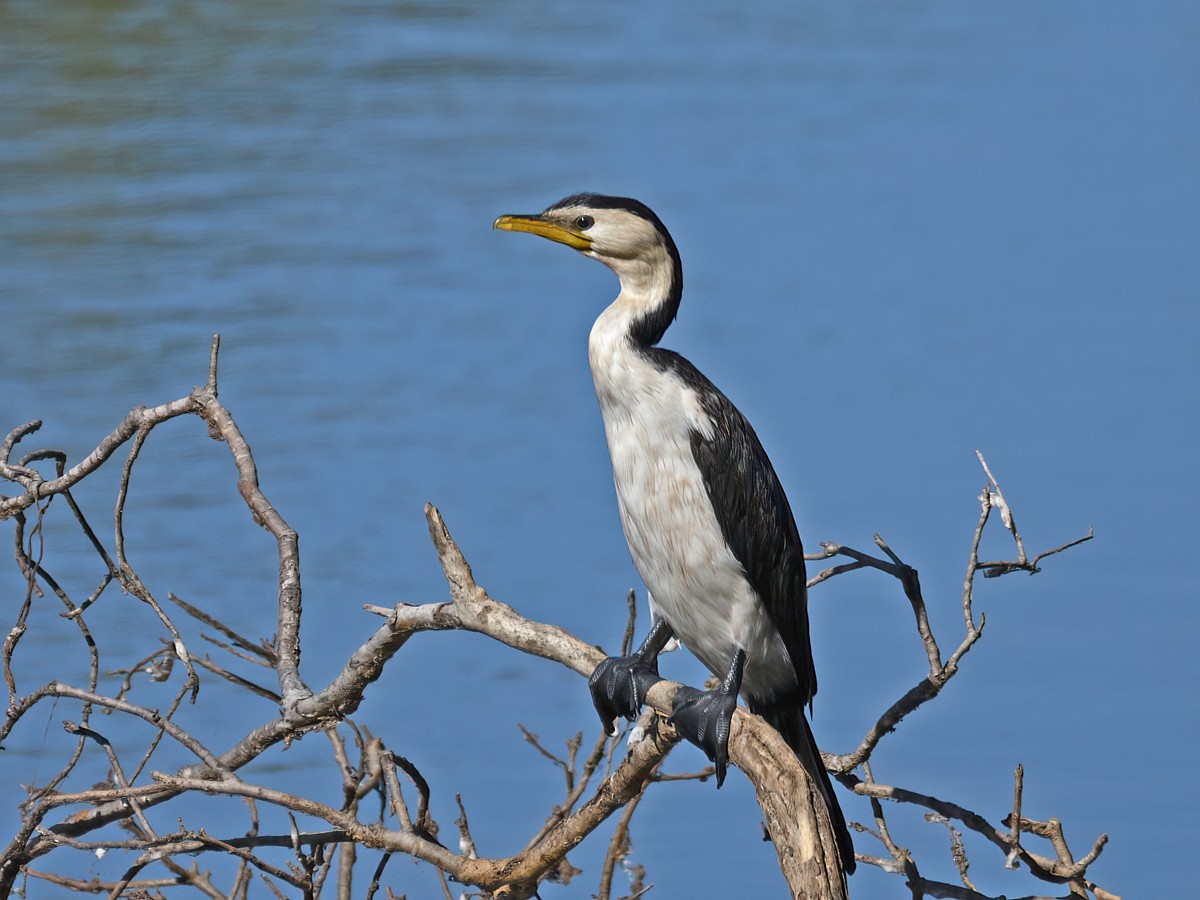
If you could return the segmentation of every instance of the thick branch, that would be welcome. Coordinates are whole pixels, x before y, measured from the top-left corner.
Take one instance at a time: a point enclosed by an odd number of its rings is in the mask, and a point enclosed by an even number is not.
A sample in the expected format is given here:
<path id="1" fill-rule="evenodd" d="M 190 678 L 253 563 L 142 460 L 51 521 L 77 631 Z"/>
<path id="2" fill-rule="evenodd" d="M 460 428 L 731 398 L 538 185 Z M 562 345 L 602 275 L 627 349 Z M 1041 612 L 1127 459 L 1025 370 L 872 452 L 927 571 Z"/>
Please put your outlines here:
<path id="1" fill-rule="evenodd" d="M 778 734 L 760 718 L 739 708 L 734 716 L 729 742 L 730 761 L 744 771 L 754 785 L 784 873 L 795 896 L 844 897 L 844 885 L 833 832 L 818 789 Z M 490 598 L 475 582 L 470 569 L 436 509 L 427 504 L 426 515 L 451 591 L 452 603 L 434 607 L 432 613 L 444 622 L 451 616 L 457 619 L 459 627 L 481 632 L 525 652 L 557 661 L 587 678 L 604 655 L 559 628 L 525 620 L 507 606 Z M 646 703 L 664 718 L 670 715 L 676 684 L 663 681 L 649 692 Z M 398 617 L 404 612 L 431 607 L 399 607 L 392 613 Z"/>

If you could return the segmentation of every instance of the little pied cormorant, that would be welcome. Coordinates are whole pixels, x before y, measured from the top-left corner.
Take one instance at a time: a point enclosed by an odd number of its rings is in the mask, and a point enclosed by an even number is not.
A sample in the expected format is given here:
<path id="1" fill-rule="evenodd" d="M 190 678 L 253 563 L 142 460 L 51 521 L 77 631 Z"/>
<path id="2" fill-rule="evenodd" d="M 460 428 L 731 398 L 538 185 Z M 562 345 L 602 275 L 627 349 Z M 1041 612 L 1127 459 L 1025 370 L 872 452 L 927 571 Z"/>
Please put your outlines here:
<path id="1" fill-rule="evenodd" d="M 718 788 L 725 778 L 730 721 L 740 693 L 750 710 L 764 717 L 790 745 L 825 799 L 845 872 L 855 870 L 852 842 L 804 712 L 817 690 L 809 633 L 805 562 L 800 538 L 786 495 L 753 427 L 728 399 L 683 356 L 656 346 L 677 314 L 682 292 L 682 265 L 675 243 L 657 215 L 634 199 L 586 193 L 569 196 L 536 215 L 501 216 L 494 222 L 497 229 L 532 233 L 566 245 L 610 267 L 620 280 L 620 294 L 595 322 L 589 336 L 589 360 L 609 445 L 620 515 L 633 560 L 649 591 L 653 622 L 649 636 L 632 656 L 604 660 L 588 682 L 601 721 L 614 734 L 617 717 L 635 718 L 650 687 L 659 680 L 657 656 L 674 636 L 723 682 L 713 691 L 679 690 L 671 719 L 682 735 L 702 749 L 715 764 Z"/>

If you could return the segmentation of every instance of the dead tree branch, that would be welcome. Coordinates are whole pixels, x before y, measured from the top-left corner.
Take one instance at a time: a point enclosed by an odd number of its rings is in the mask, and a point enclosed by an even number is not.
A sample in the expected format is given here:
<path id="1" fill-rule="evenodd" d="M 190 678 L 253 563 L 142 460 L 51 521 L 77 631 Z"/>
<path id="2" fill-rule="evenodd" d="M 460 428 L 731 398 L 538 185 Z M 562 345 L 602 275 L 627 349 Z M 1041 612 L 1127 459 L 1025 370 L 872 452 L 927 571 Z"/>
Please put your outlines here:
<path id="1" fill-rule="evenodd" d="M 13 520 L 15 556 L 26 594 L 3 645 L 3 673 L 9 696 L 0 741 L 9 738 L 42 704 L 66 700 L 80 710 L 67 729 L 79 738 L 60 771 L 21 804 L 21 825 L 0 855 L 0 899 L 9 895 L 21 877 L 41 879 L 71 891 L 150 892 L 185 886 L 207 896 L 247 897 L 254 870 L 278 897 L 283 885 L 317 897 L 332 871 L 338 897 L 353 896 L 358 847 L 382 854 L 371 868 L 368 896 L 380 889 L 386 862 L 398 852 L 436 867 L 448 897 L 447 877 L 499 897 L 530 898 L 548 877 L 566 881 L 578 874 L 566 856 L 620 810 L 600 878 L 600 897 L 611 896 L 614 867 L 631 852 L 630 821 L 649 784 L 673 778 L 703 778 L 707 775 L 666 776 L 658 769 L 678 738 L 667 722 L 678 685 L 664 681 L 653 688 L 623 756 L 601 735 L 584 755 L 583 733 L 571 737 L 562 758 L 527 731 L 528 741 L 564 774 L 565 797 L 518 853 L 502 859 L 478 853 L 460 800 L 458 852 L 442 845 L 430 811 L 431 786 L 414 764 L 353 721 L 367 690 L 412 637 L 426 631 L 469 630 L 587 677 L 605 654 L 560 628 L 526 618 L 482 589 L 436 507 L 426 506 L 427 525 L 450 591 L 445 602 L 364 608 L 383 618 L 324 687 L 312 691 L 301 677 L 302 601 L 298 536 L 261 491 L 253 453 L 217 391 L 219 339 L 213 341 L 206 383 L 168 404 L 136 408 L 82 460 L 71 467 L 61 451 L 36 450 L 13 462 L 13 454 L 42 424 L 35 420 L 12 429 L 0 442 L 0 479 L 18 487 L 17 494 L 0 497 L 0 518 Z M 876 534 L 877 555 L 830 543 L 813 559 L 848 559 L 813 576 L 811 587 L 852 571 L 874 569 L 897 579 L 911 611 L 929 672 L 877 717 L 856 749 L 824 759 L 842 783 L 871 802 L 875 828 L 860 828 L 881 842 L 883 856 L 858 852 L 858 860 L 904 874 L 914 896 L 985 898 L 967 875 L 967 851 L 955 822 L 1043 881 L 1067 886 L 1074 896 L 1113 898 L 1086 876 L 1108 839 L 1103 835 L 1076 861 L 1055 818 L 1041 823 L 1022 816 L 1022 788 L 1018 774 L 1011 816 L 998 826 L 958 804 L 875 781 L 869 765 L 885 734 L 942 690 L 983 632 L 985 619 L 973 611 L 975 577 L 1039 571 L 1041 561 L 1091 538 L 1091 534 L 1029 558 L 1006 497 L 981 454 L 986 479 L 961 596 L 964 635 L 945 657 L 931 627 L 918 573 Z M 221 635 L 199 637 L 232 659 L 220 662 L 190 652 L 182 631 L 142 581 L 126 550 L 123 523 L 133 474 L 151 431 L 181 416 L 196 416 L 229 450 L 236 468 L 236 487 L 254 520 L 275 538 L 279 565 L 276 639 L 253 641 L 193 604 L 166 595 L 186 618 Z M 842 896 L 834 838 L 807 775 L 779 736 L 758 717 L 741 710 L 733 716 L 729 759 L 751 779 L 784 875 L 795 895 Z M 53 679 L 26 689 L 13 667 L 34 605 L 48 591 L 58 598 L 89 651 L 89 676 L 81 687 Z M 125 677 L 113 696 L 101 689 L 101 654 L 86 623 L 105 588 L 114 580 L 152 609 L 158 644 L 137 662 L 112 671 Z M 258 782 L 249 765 L 315 731 L 327 734 L 341 785 L 341 807 Z M 196 702 L 206 677 L 273 703 L 269 716 L 246 720 L 243 735 L 224 750 L 212 749 L 176 715 L 185 696 Z M 99 583 L 83 602 L 76 603 L 46 569 L 44 519 L 61 495 L 104 567 Z M 883 818 L 884 799 L 920 806 L 947 828 L 962 887 L 926 880 Z M 251 821 L 246 835 L 221 838 L 179 824 L 171 834 L 156 834 L 147 811 L 197 793 L 244 799 Z M 127 444 L 114 511 L 113 553 L 95 534 L 71 492 Z M 61 847 L 94 854 L 119 849 L 138 854 L 119 881 L 80 881 L 33 866 Z M 110 729 L 146 729 L 145 749 L 136 767 L 124 767 L 113 743 L 88 721 L 94 707 L 112 714 Z M 979 561 L 979 546 L 992 509 L 998 511 L 1017 548 L 1014 560 Z M 138 671 L 156 681 L 183 680 L 165 712 L 136 702 Z M 177 857 L 195 853 L 217 853 L 236 861 L 236 872 L 226 886 Z M 194 761 L 171 772 L 144 773 L 161 742 L 185 749 Z M 239 664 L 275 669 L 278 693 L 234 671 Z M 87 790 L 59 790 L 87 766 L 103 771 L 104 783 Z M 261 833 L 260 808 L 290 821 L 279 833 Z M 1053 856 L 1030 851 L 1021 838 L 1031 835 L 1049 842 Z M 329 829 L 300 831 L 295 815 L 314 817 Z M 160 863 L 168 877 L 142 877 L 143 870 Z M 631 888 L 635 895 L 647 889 L 642 871 Z M 42 476 L 36 463 L 53 463 L 53 476 Z M 266 855 L 291 852 L 284 864 Z M 623 644 L 632 641 L 632 617 Z"/>

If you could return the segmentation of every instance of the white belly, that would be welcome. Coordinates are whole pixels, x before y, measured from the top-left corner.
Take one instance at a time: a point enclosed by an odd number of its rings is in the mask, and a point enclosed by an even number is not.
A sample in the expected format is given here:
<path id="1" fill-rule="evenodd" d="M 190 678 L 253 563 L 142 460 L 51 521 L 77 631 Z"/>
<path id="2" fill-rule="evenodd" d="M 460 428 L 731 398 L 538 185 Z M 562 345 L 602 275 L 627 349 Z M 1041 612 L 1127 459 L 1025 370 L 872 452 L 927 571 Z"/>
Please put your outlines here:
<path id="1" fill-rule="evenodd" d="M 667 372 L 657 370 L 632 351 L 596 362 L 597 346 L 592 346 L 593 369 L 611 456 L 620 515 L 633 560 L 651 596 L 652 609 L 668 623 L 679 639 L 713 674 L 723 677 L 739 647 L 747 654 L 741 693 L 750 696 L 766 696 L 795 687 L 795 672 L 781 638 L 745 576 L 744 569 L 727 546 L 690 447 L 690 434 L 694 429 L 709 435 L 711 427 L 691 389 Z"/>

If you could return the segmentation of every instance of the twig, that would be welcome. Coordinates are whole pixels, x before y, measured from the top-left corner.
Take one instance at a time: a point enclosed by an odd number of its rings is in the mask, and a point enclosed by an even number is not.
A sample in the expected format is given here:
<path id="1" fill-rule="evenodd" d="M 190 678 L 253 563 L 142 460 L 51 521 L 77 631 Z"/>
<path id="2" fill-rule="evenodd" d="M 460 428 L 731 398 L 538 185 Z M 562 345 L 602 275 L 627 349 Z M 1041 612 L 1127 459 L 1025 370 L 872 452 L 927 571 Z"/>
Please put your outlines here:
<path id="1" fill-rule="evenodd" d="M 922 807 L 946 818 L 961 822 L 964 826 L 985 838 L 1007 856 L 1011 846 L 1009 834 L 992 825 L 982 816 L 960 805 L 902 788 L 859 779 L 852 775 L 842 775 L 839 780 L 860 795 L 875 799 L 887 799 Z M 1034 853 L 1022 846 L 1018 848 L 1018 856 L 1027 866 L 1032 874 L 1042 880 L 1057 883 L 1063 883 L 1081 875 L 1075 866 Z M 1022 830 L 1034 834 L 1044 831 L 1048 835 L 1053 833 L 1053 827 L 1047 827 L 1047 823 L 1033 823 L 1023 819 Z M 1089 864 L 1095 860 L 1108 838 L 1102 835 L 1089 859 Z"/>
<path id="2" fill-rule="evenodd" d="M 951 845 L 951 855 L 964 886 L 973 891 L 977 890 L 969 877 L 969 860 L 962 839 L 962 835 L 954 826 L 950 819 L 939 814 L 930 812 L 925 815 L 926 821 L 940 823 L 946 827 Z"/>
<path id="3" fill-rule="evenodd" d="M 130 786 L 126 778 L 115 751 L 107 738 L 92 729 L 70 722 L 63 722 L 64 729 L 70 733 L 90 739 L 100 746 L 108 758 L 113 779 L 119 789 L 127 791 Z M 128 801 L 135 817 L 142 830 L 152 839 L 157 837 L 153 828 L 150 824 L 136 798 L 129 797 Z"/>
<path id="4" fill-rule="evenodd" d="M 276 661 L 275 653 L 271 648 L 243 636 L 213 616 L 182 599 L 172 592 L 168 592 L 168 599 L 186 612 L 191 617 L 220 631 L 238 648 L 259 658 L 252 660 L 244 657 L 261 665 L 274 666 Z M 213 638 L 208 638 L 213 643 L 225 647 Z"/>
<path id="5" fill-rule="evenodd" d="M 459 847 L 463 855 L 469 859 L 478 859 L 477 849 L 470 831 L 468 816 L 461 795 L 456 792 L 455 800 L 459 810 L 459 816 L 455 822 L 460 834 Z"/>
<path id="6" fill-rule="evenodd" d="M 1010 816 L 1010 843 L 1011 847 L 1006 858 L 1005 864 L 1008 869 L 1017 869 L 1021 848 L 1020 844 L 1021 826 L 1021 812 L 1023 788 L 1023 765 L 1017 764 L 1014 776 L 1014 789 L 1013 810 Z"/>
<path id="7" fill-rule="evenodd" d="M 143 426 L 135 433 L 122 473 L 118 491 L 115 513 L 115 538 L 118 568 L 123 587 L 150 606 L 172 637 L 176 655 L 184 664 L 188 673 L 188 684 L 191 694 L 191 702 L 195 704 L 199 689 L 199 679 L 191 662 L 189 653 L 177 629 L 129 563 L 125 552 L 124 539 L 124 512 L 133 466 L 153 426 Z"/>
<path id="8" fill-rule="evenodd" d="M 1015 517 L 987 463 L 982 453 L 976 449 L 976 455 L 987 477 L 991 487 L 992 503 L 1000 512 L 1004 526 L 1012 535 L 1017 549 L 1017 565 L 1023 567 L 1027 561 L 1024 545 L 1015 523 Z"/>

